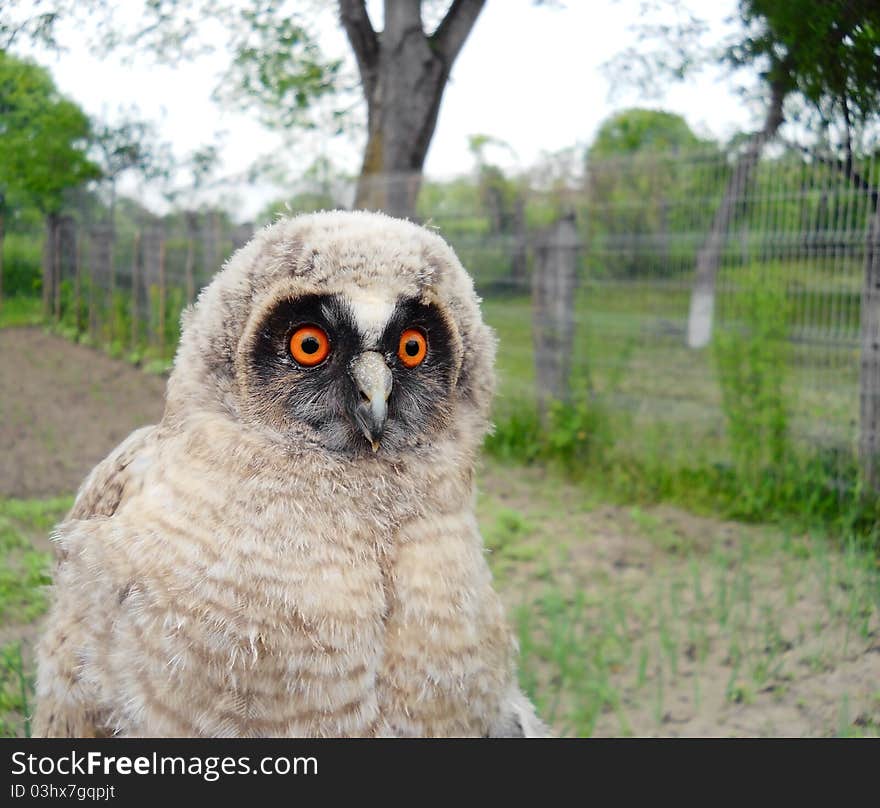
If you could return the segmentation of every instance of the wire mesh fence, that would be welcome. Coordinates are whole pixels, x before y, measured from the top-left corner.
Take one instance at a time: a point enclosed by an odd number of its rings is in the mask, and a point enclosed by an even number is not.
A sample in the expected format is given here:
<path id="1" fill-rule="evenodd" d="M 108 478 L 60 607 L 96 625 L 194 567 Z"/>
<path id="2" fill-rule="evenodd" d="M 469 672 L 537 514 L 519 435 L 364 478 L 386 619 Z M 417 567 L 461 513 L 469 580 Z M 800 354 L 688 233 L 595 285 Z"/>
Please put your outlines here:
<path id="1" fill-rule="evenodd" d="M 864 387 L 876 325 L 864 303 L 872 262 L 878 262 L 877 189 L 880 167 L 876 158 L 852 162 L 771 143 L 740 185 L 741 154 L 712 150 L 681 154 L 641 154 L 588 163 L 581 181 L 539 190 L 518 182 L 500 192 L 477 177 L 457 183 L 410 183 L 418 194 L 413 215 L 448 239 L 476 281 L 487 319 L 500 336 L 498 413 L 510 413 L 544 399 L 600 403 L 618 426 L 613 432 L 615 445 L 636 453 L 648 445 L 668 458 L 737 463 L 736 440 L 755 443 L 771 454 L 780 430 L 793 444 L 826 453 L 838 465 L 856 462 L 859 432 L 878 392 Z M 251 236 L 253 225 L 234 226 L 218 211 L 201 211 L 109 224 L 76 209 L 47 230 L 59 246 L 50 262 L 58 283 L 46 283 L 48 309 L 66 327 L 114 350 L 162 362 L 173 356 L 181 312 L 230 254 Z M 752 455 L 742 462 L 762 463 Z"/>

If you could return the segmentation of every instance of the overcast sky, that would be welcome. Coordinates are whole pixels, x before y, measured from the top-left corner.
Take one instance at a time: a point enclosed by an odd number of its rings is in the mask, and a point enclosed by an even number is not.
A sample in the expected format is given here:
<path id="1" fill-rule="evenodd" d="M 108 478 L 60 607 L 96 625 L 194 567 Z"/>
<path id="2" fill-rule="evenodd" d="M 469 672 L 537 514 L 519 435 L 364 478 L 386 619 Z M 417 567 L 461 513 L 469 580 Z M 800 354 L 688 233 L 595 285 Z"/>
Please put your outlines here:
<path id="1" fill-rule="evenodd" d="M 671 86 L 663 98 L 646 101 L 633 94 L 609 97 L 610 85 L 600 66 L 635 40 L 629 26 L 639 19 L 641 0 L 567 0 L 562 8 L 537 6 L 530 0 L 489 0 L 453 70 L 427 160 L 426 173 L 443 177 L 468 172 L 474 163 L 468 149 L 468 135 L 479 133 L 497 137 L 510 145 L 512 152 L 492 156 L 512 167 L 528 167 L 544 153 L 590 142 L 602 120 L 615 110 L 636 104 L 679 112 L 698 133 L 723 138 L 756 122 L 730 81 L 711 71 L 688 82 Z M 360 144 L 336 139 L 282 150 L 277 137 L 260 126 L 252 115 L 223 110 L 210 99 L 226 57 L 222 53 L 174 68 L 158 67 L 145 59 L 129 64 L 116 56 L 102 59 L 94 55 L 83 34 L 68 35 L 69 51 L 59 56 L 36 54 L 51 70 L 60 89 L 93 116 L 112 120 L 121 108 L 138 107 L 140 116 L 157 121 L 160 135 L 181 156 L 216 139 L 221 132 L 222 174 L 244 171 L 256 157 L 270 152 L 280 157 L 294 176 L 311 162 L 319 147 L 342 169 L 357 172 Z M 718 0 L 712 3 L 689 1 L 718 33 L 735 8 L 735 0 Z M 238 216 L 252 216 L 277 191 L 266 187 L 240 189 Z M 346 42 L 329 14 L 324 30 L 327 50 L 345 52 Z M 375 23 L 379 3 L 370 3 Z"/>

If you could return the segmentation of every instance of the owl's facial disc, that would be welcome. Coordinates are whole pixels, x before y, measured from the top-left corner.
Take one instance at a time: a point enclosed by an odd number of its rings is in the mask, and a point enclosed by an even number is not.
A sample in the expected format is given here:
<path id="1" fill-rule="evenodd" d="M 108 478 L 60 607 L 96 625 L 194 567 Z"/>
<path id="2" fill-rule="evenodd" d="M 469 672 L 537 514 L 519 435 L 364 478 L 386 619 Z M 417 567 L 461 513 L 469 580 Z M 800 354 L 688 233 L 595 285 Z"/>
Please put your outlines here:
<path id="1" fill-rule="evenodd" d="M 340 294 L 312 294 L 276 302 L 255 326 L 254 336 L 249 345 L 243 382 L 245 405 L 251 417 L 279 431 L 305 434 L 329 450 L 364 457 L 379 452 L 383 455 L 426 442 L 452 421 L 457 337 L 449 318 L 439 307 L 410 298 L 392 299 L 384 308 L 373 304 L 365 315 L 361 300 Z"/>

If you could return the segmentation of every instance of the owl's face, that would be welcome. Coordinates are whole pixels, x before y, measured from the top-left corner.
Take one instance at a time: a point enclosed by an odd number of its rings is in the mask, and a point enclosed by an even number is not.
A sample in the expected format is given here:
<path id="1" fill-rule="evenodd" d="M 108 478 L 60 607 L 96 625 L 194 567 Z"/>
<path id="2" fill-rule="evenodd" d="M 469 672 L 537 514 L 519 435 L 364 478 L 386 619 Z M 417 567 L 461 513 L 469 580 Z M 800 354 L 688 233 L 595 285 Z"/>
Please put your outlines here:
<path id="1" fill-rule="evenodd" d="M 439 305 L 410 297 L 395 297 L 380 288 L 349 288 L 344 291 L 283 296 L 260 313 L 252 341 L 248 342 L 244 359 L 247 395 L 252 399 L 256 416 L 280 432 L 304 429 L 326 449 L 350 455 L 388 454 L 424 442 L 449 425 L 453 409 L 451 399 L 456 373 L 456 333 L 453 321 Z"/>
<path id="2" fill-rule="evenodd" d="M 260 232 L 228 261 L 183 317 L 181 341 L 168 387 L 165 419 L 170 425 L 207 411 L 271 434 L 296 452 L 316 450 L 369 460 L 393 458 L 395 452 L 450 445 L 443 437 L 451 437 L 458 452 L 477 447 L 486 430 L 493 385 L 494 336 L 482 320 L 471 279 L 449 246 L 435 233 L 411 223 L 375 213 L 338 211 L 312 214 L 279 221 Z"/>

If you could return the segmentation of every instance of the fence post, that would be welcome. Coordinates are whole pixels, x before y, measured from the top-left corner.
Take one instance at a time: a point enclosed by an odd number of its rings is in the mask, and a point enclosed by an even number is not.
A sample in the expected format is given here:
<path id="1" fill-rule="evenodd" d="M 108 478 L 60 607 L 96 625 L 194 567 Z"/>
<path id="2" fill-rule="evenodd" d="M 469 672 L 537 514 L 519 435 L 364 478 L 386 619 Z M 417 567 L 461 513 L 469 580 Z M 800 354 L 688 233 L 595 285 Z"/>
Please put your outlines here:
<path id="1" fill-rule="evenodd" d="M 166 265 L 166 241 L 160 233 L 160 239 L 158 251 L 158 306 L 159 356 L 163 359 L 165 355 L 166 315 L 165 307 L 166 303 Z"/>
<path id="2" fill-rule="evenodd" d="M 76 233 L 75 262 L 75 273 L 73 298 L 75 335 L 78 341 L 82 330 L 81 327 L 81 278 L 82 256 L 84 236 L 81 228 L 79 228 Z"/>
<path id="3" fill-rule="evenodd" d="M 868 229 L 865 260 L 865 270 L 861 306 L 860 342 L 861 346 L 860 381 L 860 420 L 859 453 L 863 483 L 869 491 L 880 491 L 880 476 L 878 472 L 878 460 L 880 456 L 880 203 L 875 205 Z"/>
<path id="4" fill-rule="evenodd" d="M 155 224 L 145 229 L 142 238 L 142 263 L 141 267 L 143 283 L 143 287 L 145 291 L 145 309 L 147 330 L 146 341 L 148 346 L 152 349 L 158 349 L 158 311 L 157 302 L 159 267 L 158 233 Z"/>
<path id="5" fill-rule="evenodd" d="M 514 293 L 519 293 L 526 288 L 528 272 L 527 237 L 525 210 L 525 200 L 522 194 L 518 194 L 515 201 L 513 221 L 514 229 L 514 236 L 511 266 L 511 278 Z"/>
<path id="6" fill-rule="evenodd" d="M 54 262 L 55 233 L 57 225 L 57 215 L 53 213 L 48 213 L 45 218 L 45 233 L 42 258 L 42 290 L 43 316 L 48 319 L 52 314 L 54 302 L 54 289 L 53 284 L 55 275 Z"/>
<path id="7" fill-rule="evenodd" d="M 198 225 L 198 213 L 191 211 L 186 211 L 185 217 L 187 232 L 187 249 L 185 263 L 186 305 L 193 303 L 195 295 L 195 287 L 193 274 L 195 254 L 194 245 L 194 241 Z"/>
<path id="8" fill-rule="evenodd" d="M 98 301 L 97 293 L 100 288 L 100 300 L 95 306 L 95 318 L 98 325 L 98 340 L 103 342 L 108 341 L 112 343 L 115 332 L 112 293 L 108 302 L 107 286 L 112 270 L 113 255 L 110 230 L 104 225 L 98 224 L 93 229 L 93 255 L 95 286 L 93 293 L 94 299 Z"/>
<path id="9" fill-rule="evenodd" d="M 111 217 L 110 223 L 106 230 L 106 236 L 101 238 L 106 238 L 108 259 L 107 261 L 109 296 L 109 313 L 110 321 L 109 330 L 111 343 L 117 340 L 118 321 L 116 307 L 116 290 L 115 239 L 115 217 Z M 123 340 L 120 334 L 120 343 Z"/>
<path id="10" fill-rule="evenodd" d="M 53 237 L 53 302 L 54 321 L 57 325 L 60 321 L 61 315 L 61 288 L 62 269 L 61 254 L 62 232 L 62 219 L 59 218 Z"/>
<path id="11" fill-rule="evenodd" d="M 582 246 L 576 226 L 574 212 L 561 217 L 550 231 L 535 244 L 536 261 L 532 285 L 533 317 L 533 333 L 538 407 L 541 417 L 546 420 L 551 401 L 567 401 L 571 398 L 569 381 L 573 348 L 575 295 L 579 252 Z"/>

